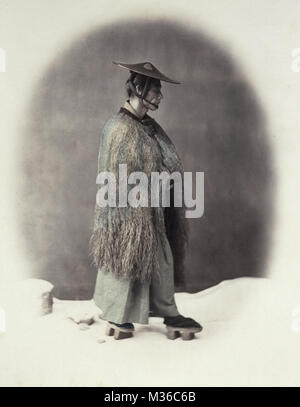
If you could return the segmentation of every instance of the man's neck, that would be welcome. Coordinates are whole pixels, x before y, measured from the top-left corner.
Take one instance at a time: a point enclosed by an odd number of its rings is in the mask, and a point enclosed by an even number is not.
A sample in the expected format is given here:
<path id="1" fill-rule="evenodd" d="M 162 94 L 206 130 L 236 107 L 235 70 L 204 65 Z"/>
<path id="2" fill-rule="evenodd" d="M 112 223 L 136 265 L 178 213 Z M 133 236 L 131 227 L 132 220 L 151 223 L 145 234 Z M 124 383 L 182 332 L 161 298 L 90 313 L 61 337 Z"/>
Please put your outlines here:
<path id="1" fill-rule="evenodd" d="M 135 101 L 128 99 L 123 106 L 124 107 L 140 119 L 142 119 L 146 114 L 148 110 L 148 109 L 143 106 L 139 101 Z"/>

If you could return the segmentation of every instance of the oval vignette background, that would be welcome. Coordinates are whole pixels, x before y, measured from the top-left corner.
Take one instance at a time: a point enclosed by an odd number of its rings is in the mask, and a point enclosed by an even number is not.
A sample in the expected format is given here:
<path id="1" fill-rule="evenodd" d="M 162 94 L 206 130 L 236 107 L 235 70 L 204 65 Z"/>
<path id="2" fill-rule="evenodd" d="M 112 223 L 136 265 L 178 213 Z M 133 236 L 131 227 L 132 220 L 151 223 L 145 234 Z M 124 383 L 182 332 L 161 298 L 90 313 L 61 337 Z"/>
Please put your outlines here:
<path id="1" fill-rule="evenodd" d="M 43 73 L 34 90 L 24 129 L 21 157 L 25 175 L 21 180 L 24 202 L 19 212 L 24 240 L 34 266 L 31 277 L 45 278 L 55 285 L 54 296 L 64 299 L 88 299 L 92 297 L 97 271 L 92 268 L 88 254 L 88 242 L 91 234 L 96 193 L 97 160 L 100 134 L 105 123 L 126 101 L 125 84 L 129 72 L 112 64 L 112 60 L 132 63 L 150 61 L 167 75 L 182 82 L 181 86 L 162 83 L 163 100 L 158 112 L 148 112 L 160 123 L 174 143 L 187 171 L 203 171 L 205 175 L 205 211 L 201 218 L 189 219 L 190 241 L 186 261 L 186 287 L 176 287 L 176 291 L 196 292 L 214 285 L 223 280 L 246 276 L 264 277 L 269 254 L 274 177 L 269 142 L 264 115 L 254 92 L 236 63 L 217 41 L 200 32 L 190 30 L 177 23 L 165 20 L 147 21 L 126 20 L 97 29 L 79 37 L 51 63 L 47 71 Z"/>

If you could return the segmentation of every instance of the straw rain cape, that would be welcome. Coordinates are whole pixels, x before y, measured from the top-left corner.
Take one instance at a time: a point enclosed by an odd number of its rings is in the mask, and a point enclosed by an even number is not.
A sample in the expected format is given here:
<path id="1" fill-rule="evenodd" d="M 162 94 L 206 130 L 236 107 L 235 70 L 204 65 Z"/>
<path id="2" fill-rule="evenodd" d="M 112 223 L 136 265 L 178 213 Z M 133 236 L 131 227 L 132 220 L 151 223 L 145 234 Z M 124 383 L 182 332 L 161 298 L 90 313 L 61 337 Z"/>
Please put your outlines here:
<path id="1" fill-rule="evenodd" d="M 89 247 L 93 264 L 105 272 L 111 272 L 116 276 L 142 281 L 151 281 L 152 273 L 158 273 L 159 264 L 158 259 L 158 244 L 160 239 L 165 253 L 164 241 L 161 237 L 165 234 L 169 240 L 174 262 L 174 278 L 175 284 L 182 284 L 184 280 L 184 258 L 187 240 L 187 222 L 185 216 L 184 198 L 182 207 L 172 207 L 172 195 L 171 199 L 171 207 L 151 207 L 150 199 L 151 195 L 150 187 L 151 171 L 159 172 L 166 171 L 170 172 L 179 171 L 183 179 L 183 168 L 179 157 L 172 142 L 156 121 L 146 114 L 142 120 L 138 118 L 125 108 L 123 107 L 105 125 L 100 142 L 98 161 L 98 173 L 104 171 L 112 172 L 115 176 L 117 189 L 116 193 L 117 201 L 117 207 L 101 207 L 95 204 L 94 225 Z M 127 207 L 118 207 L 119 169 L 119 164 L 127 164 L 127 175 L 134 171 L 143 171 L 147 176 L 149 181 L 148 200 L 148 207 L 131 207 L 128 202 Z M 134 187 L 128 184 L 127 191 Z M 182 198 L 184 192 L 182 187 Z"/>

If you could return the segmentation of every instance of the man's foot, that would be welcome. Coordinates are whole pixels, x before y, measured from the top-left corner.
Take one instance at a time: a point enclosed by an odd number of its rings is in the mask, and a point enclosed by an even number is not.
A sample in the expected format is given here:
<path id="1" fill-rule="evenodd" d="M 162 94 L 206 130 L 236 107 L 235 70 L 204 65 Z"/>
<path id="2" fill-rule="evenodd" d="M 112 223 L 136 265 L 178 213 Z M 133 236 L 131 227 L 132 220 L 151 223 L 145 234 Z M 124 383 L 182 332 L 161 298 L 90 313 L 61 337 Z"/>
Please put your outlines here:
<path id="1" fill-rule="evenodd" d="M 167 325 L 167 326 L 179 328 L 197 328 L 199 329 L 198 333 L 199 332 L 203 329 L 201 325 L 193 319 L 191 318 L 185 317 L 179 314 L 180 315 L 174 316 L 169 316 L 165 317 L 163 323 Z"/>
<path id="2" fill-rule="evenodd" d="M 132 323 L 128 323 L 118 324 L 114 322 L 110 321 L 108 321 L 109 323 L 118 327 L 118 328 L 122 328 L 132 330 L 134 330 L 134 325 Z"/>
<path id="3" fill-rule="evenodd" d="M 110 336 L 114 336 L 114 339 L 122 339 L 129 338 L 133 336 L 134 326 L 132 323 L 128 323 L 118 324 L 111 321 L 108 321 L 107 327 L 106 330 L 106 335 Z"/>
<path id="4" fill-rule="evenodd" d="M 191 318 L 187 318 L 181 315 L 175 316 L 164 317 L 164 323 L 167 327 L 167 338 L 173 340 L 181 336 L 182 340 L 191 340 L 195 338 L 195 333 L 202 331 L 202 326 L 197 322 Z"/>

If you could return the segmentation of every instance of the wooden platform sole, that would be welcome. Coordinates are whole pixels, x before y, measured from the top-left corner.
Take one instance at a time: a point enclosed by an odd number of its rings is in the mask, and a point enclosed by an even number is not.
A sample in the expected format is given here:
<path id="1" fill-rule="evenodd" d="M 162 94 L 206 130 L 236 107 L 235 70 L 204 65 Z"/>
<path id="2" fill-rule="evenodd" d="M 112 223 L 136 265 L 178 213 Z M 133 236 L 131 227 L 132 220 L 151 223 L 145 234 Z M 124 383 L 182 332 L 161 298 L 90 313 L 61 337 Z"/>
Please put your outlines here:
<path id="1" fill-rule="evenodd" d="M 195 333 L 203 331 L 202 330 L 202 328 L 182 328 L 167 326 L 167 338 L 173 340 L 174 340 L 179 337 L 183 338 L 181 339 L 184 340 L 191 340 L 195 338 Z"/>
<path id="2" fill-rule="evenodd" d="M 118 327 L 109 323 L 108 322 L 106 329 L 106 335 L 109 336 L 114 336 L 114 339 L 118 340 L 132 337 L 134 329 L 127 329 Z"/>

